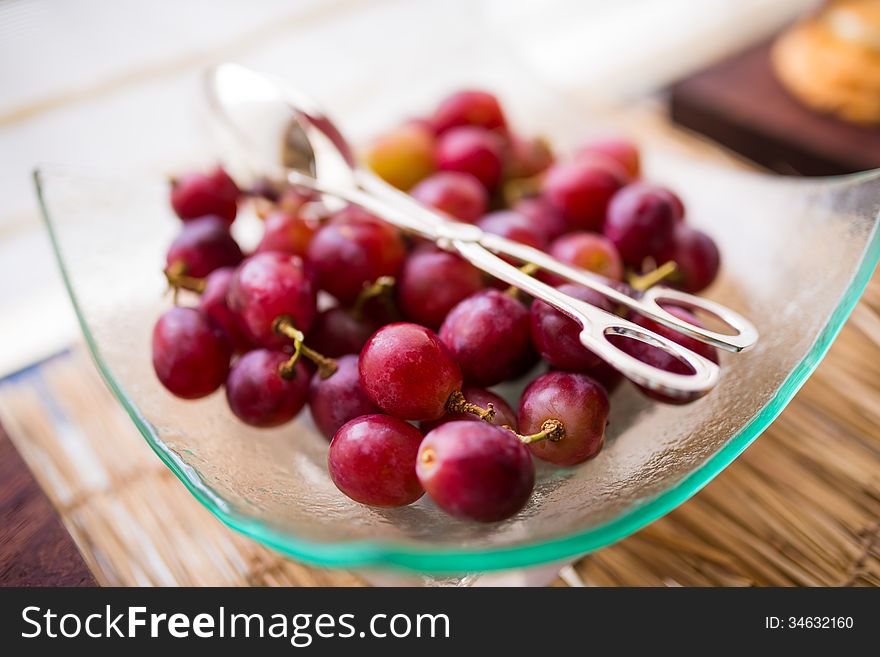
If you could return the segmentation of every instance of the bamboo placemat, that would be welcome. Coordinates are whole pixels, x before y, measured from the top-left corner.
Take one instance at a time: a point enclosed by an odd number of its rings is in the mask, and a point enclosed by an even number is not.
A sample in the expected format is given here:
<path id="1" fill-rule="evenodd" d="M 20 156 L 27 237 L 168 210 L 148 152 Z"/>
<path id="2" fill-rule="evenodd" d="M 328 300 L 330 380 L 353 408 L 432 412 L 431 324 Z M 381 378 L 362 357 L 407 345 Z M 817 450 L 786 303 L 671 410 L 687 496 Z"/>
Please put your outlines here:
<path id="1" fill-rule="evenodd" d="M 686 504 L 631 537 L 587 557 L 564 571 L 557 585 L 880 585 L 880 342 L 880 275 L 876 277 L 823 364 L 780 418 L 735 463 Z M 186 491 L 152 452 L 101 381 L 82 347 L 0 384 L 0 420 L 57 509 L 101 585 L 359 585 L 364 582 L 352 574 L 309 567 L 284 558 L 223 526 Z"/>

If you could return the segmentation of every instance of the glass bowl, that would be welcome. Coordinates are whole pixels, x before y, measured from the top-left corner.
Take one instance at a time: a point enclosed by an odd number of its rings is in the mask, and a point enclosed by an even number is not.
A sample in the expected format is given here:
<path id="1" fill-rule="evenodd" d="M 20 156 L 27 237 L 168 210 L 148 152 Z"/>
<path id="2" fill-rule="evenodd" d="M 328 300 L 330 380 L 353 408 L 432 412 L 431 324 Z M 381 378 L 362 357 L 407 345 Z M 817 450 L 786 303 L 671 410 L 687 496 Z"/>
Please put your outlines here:
<path id="1" fill-rule="evenodd" d="M 705 485 L 751 443 L 781 411 L 821 360 L 864 288 L 880 255 L 878 228 L 879 172 L 827 180 L 793 180 L 725 170 L 665 153 L 649 161 L 649 176 L 683 193 L 691 222 L 711 233 L 719 243 L 724 262 L 722 275 L 707 295 L 744 313 L 756 324 L 762 337 L 755 348 L 744 354 L 722 354 L 722 380 L 711 394 L 685 407 L 651 403 L 626 383 L 613 397 L 607 445 L 596 459 L 573 469 L 540 468 L 534 498 L 522 512 L 508 521 L 486 525 L 457 521 L 438 511 L 427 499 L 402 509 L 382 510 L 361 506 L 342 495 L 329 480 L 325 465 L 327 442 L 317 434 L 306 411 L 295 423 L 271 431 L 245 427 L 232 416 L 221 393 L 193 403 L 174 398 L 161 387 L 150 368 L 150 333 L 156 317 L 170 305 L 161 271 L 165 249 L 179 225 L 168 206 L 166 182 L 157 178 L 122 177 L 45 168 L 35 175 L 44 216 L 66 284 L 89 347 L 104 378 L 152 448 L 200 502 L 228 525 L 285 554 L 324 566 L 402 568 L 435 573 L 480 572 L 541 564 L 579 555 L 618 540 L 671 510 Z M 245 218 L 237 228 L 244 243 L 252 241 L 256 218 Z"/>

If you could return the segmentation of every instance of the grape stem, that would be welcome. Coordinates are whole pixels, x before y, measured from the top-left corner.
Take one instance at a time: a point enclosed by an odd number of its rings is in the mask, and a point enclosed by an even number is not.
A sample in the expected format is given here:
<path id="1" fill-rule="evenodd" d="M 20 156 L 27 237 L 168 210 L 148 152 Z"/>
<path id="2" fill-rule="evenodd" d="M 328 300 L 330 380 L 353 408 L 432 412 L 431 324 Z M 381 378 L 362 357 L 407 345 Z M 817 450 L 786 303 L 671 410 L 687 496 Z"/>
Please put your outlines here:
<path id="1" fill-rule="evenodd" d="M 352 307 L 350 312 L 353 317 L 358 320 L 364 320 L 364 309 L 367 303 L 374 298 L 383 303 L 392 315 L 395 313 L 391 298 L 391 292 L 396 283 L 395 277 L 389 276 L 381 276 L 373 282 L 365 285 L 359 294 Z"/>
<path id="2" fill-rule="evenodd" d="M 518 268 L 521 272 L 529 276 L 533 275 L 539 271 L 540 267 L 533 263 L 526 263 Z M 519 288 L 512 284 L 505 292 L 510 296 L 518 300 L 521 292 Z"/>
<path id="3" fill-rule="evenodd" d="M 304 334 L 296 328 L 289 316 L 284 315 L 277 318 L 273 323 L 273 329 L 276 333 L 291 338 L 294 342 L 294 351 L 289 360 L 279 365 L 279 374 L 286 379 L 293 379 L 296 374 L 295 367 L 301 356 L 307 358 L 317 366 L 319 374 L 323 380 L 335 373 L 338 368 L 336 361 L 313 350 L 304 344 L 305 338 Z"/>
<path id="4" fill-rule="evenodd" d="M 173 300 L 176 306 L 178 302 L 178 294 L 180 289 L 184 289 L 192 291 L 198 294 L 203 293 L 206 285 L 206 280 L 202 278 L 193 277 L 186 274 L 187 266 L 183 260 L 177 260 L 163 271 L 170 290 L 173 290 Z"/>
<path id="5" fill-rule="evenodd" d="M 482 420 L 491 423 L 495 420 L 496 412 L 494 406 L 490 401 L 485 409 L 475 404 L 468 402 L 461 391 L 455 391 L 450 396 L 446 404 L 446 411 L 451 414 L 462 413 L 468 413 L 476 415 Z"/>
<path id="6" fill-rule="evenodd" d="M 527 445 L 544 440 L 548 440 L 555 442 L 561 441 L 565 436 L 565 429 L 563 423 L 557 419 L 552 418 L 544 421 L 540 431 L 536 433 L 528 435 L 523 435 L 516 432 L 512 427 L 505 424 L 503 428 L 508 429 L 518 437 L 523 443 Z"/>
<path id="7" fill-rule="evenodd" d="M 677 264 L 673 261 L 669 261 L 645 274 L 639 276 L 633 275 L 629 277 L 629 286 L 638 291 L 644 291 L 666 279 L 677 271 Z"/>

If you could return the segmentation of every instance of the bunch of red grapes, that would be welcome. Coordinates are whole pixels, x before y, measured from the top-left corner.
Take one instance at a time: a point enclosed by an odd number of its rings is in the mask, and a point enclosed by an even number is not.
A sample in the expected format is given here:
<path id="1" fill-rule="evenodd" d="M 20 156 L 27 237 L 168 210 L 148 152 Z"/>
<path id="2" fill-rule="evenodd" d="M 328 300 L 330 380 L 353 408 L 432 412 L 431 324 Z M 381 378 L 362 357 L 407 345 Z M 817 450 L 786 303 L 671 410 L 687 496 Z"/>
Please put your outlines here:
<path id="1" fill-rule="evenodd" d="M 303 191 L 266 181 L 243 193 L 220 166 L 213 171 L 190 173 L 172 182 L 171 202 L 184 227 L 168 251 L 165 273 L 172 288 L 200 294 L 196 306 L 176 305 L 160 317 L 153 331 L 153 362 L 158 378 L 171 393 L 188 400 L 203 397 L 224 386 L 230 410 L 242 421 L 255 427 L 274 427 L 293 420 L 307 404 L 318 430 L 329 440 L 329 473 L 339 490 L 360 503 L 382 507 L 408 505 L 427 493 L 440 508 L 459 518 L 488 522 L 510 518 L 527 503 L 535 483 L 534 457 L 564 467 L 591 460 L 603 446 L 611 392 L 621 377 L 579 342 L 580 326 L 542 301 L 533 300 L 482 273 L 457 255 L 412 238 L 353 205 L 334 212 Z M 453 218 L 549 252 L 558 259 L 617 281 L 663 281 L 693 293 L 711 284 L 719 268 L 719 253 L 710 237 L 686 224 L 684 205 L 672 191 L 641 180 L 639 150 L 622 137 L 588 143 L 566 161 L 557 161 L 546 142 L 513 133 L 495 96 L 481 91 L 465 91 L 446 98 L 429 118 L 408 121 L 375 141 L 365 154 L 366 164 L 388 182 Z M 229 231 L 242 204 L 251 203 L 263 220 L 264 236 L 252 254 L 244 254 Z M 688 372 L 685 365 L 661 351 L 630 339 L 620 345 L 637 358 L 669 371 Z M 715 349 L 632 313 L 628 318 L 717 362 Z M 539 273 L 548 283 L 610 312 L 625 313 L 595 292 Z M 540 371 L 525 389 L 516 410 L 489 388 Z M 686 310 L 672 307 L 672 311 L 698 324 Z"/>

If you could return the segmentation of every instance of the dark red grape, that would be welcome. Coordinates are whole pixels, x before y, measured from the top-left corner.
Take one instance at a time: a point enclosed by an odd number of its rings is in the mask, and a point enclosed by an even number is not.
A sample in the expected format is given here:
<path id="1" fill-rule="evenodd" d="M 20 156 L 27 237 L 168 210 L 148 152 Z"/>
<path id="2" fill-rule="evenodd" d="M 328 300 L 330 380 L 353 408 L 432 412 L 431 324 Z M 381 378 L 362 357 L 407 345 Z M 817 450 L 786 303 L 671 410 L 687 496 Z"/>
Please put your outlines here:
<path id="1" fill-rule="evenodd" d="M 557 465 L 570 466 L 581 463 L 595 456 L 604 445 L 604 434 L 610 408 L 608 397 L 604 387 L 589 377 L 581 373 L 553 371 L 536 378 L 525 390 L 521 398 L 519 410 L 519 430 L 526 435 L 540 433 L 548 420 L 555 420 L 561 423 L 564 434 L 560 440 L 542 440 L 530 443 L 529 447 L 537 457 Z"/>
<path id="2" fill-rule="evenodd" d="M 574 371 L 584 371 L 595 366 L 600 362 L 600 358 L 581 344 L 579 337 L 582 330 L 578 323 L 541 300 L 536 299 L 531 305 L 531 335 L 534 346 L 551 365 L 559 369 Z M 562 284 L 557 289 L 571 296 L 608 311 L 613 308 L 606 298 L 593 290 L 574 284 Z"/>
<path id="3" fill-rule="evenodd" d="M 549 250 L 550 255 L 563 262 L 600 275 L 609 279 L 619 281 L 623 279 L 624 267 L 621 257 L 613 243 L 606 237 L 597 233 L 581 231 L 561 236 L 551 244 Z M 553 277 L 551 282 L 562 283 L 560 277 Z"/>
<path id="4" fill-rule="evenodd" d="M 406 191 L 435 171 L 435 138 L 432 131 L 417 123 L 411 122 L 400 126 L 382 135 L 371 143 L 364 154 L 367 166 L 388 183 L 399 189 Z"/>
<path id="5" fill-rule="evenodd" d="M 218 389 L 226 379 L 231 355 L 231 348 L 221 331 L 205 314 L 194 308 L 174 307 L 164 313 L 157 322 L 152 332 L 152 360 L 154 369 L 159 380 L 172 394 L 185 399 L 194 399 L 206 396 Z"/>
<path id="6" fill-rule="evenodd" d="M 663 187 L 657 187 L 656 192 L 661 196 L 667 199 L 672 206 L 674 216 L 676 221 L 680 222 L 684 220 L 685 212 L 685 208 L 683 202 L 679 196 L 667 188 Z"/>
<path id="7" fill-rule="evenodd" d="M 526 218 L 531 226 L 543 239 L 544 243 L 550 243 L 568 230 L 566 221 L 559 211 L 545 199 L 541 197 L 526 197 L 515 203 L 512 210 Z"/>
<path id="8" fill-rule="evenodd" d="M 502 170 L 502 142 L 498 135 L 485 129 L 474 127 L 456 127 L 442 134 L 438 140 L 436 151 L 438 168 L 447 171 L 453 171 L 471 174 L 480 181 L 489 192 L 494 191 L 500 181 Z"/>
<path id="9" fill-rule="evenodd" d="M 442 171 L 434 174 L 423 180 L 411 190 L 412 196 L 422 203 L 441 211 L 461 221 L 473 223 L 486 212 L 489 201 L 487 192 L 479 180 L 470 174 L 451 171 Z"/>
<path id="10" fill-rule="evenodd" d="M 231 267 L 224 267 L 214 271 L 205 278 L 205 285 L 199 301 L 199 308 L 221 329 L 235 352 L 242 352 L 248 350 L 252 345 L 237 313 L 233 312 L 228 305 L 228 293 L 235 270 Z"/>
<path id="11" fill-rule="evenodd" d="M 432 121 L 435 131 L 439 134 L 456 127 L 465 126 L 474 126 L 490 130 L 505 129 L 506 121 L 498 99 L 492 94 L 477 90 L 466 90 L 452 94 L 440 103 L 434 113 Z"/>
<path id="12" fill-rule="evenodd" d="M 275 211 L 268 215 L 264 221 L 264 234 L 255 252 L 276 251 L 305 258 L 308 245 L 318 228 L 316 224 L 300 217 L 296 214 L 283 211 Z"/>
<path id="13" fill-rule="evenodd" d="M 460 366 L 465 380 L 477 386 L 490 386 L 522 375 L 535 364 L 538 357 L 531 344 L 529 310 L 515 297 L 505 292 L 489 289 L 477 293 L 462 301 L 451 310 L 440 329 L 439 336 Z"/>
<path id="14" fill-rule="evenodd" d="M 420 431 L 403 420 L 380 414 L 373 414 L 356 418 L 343 425 L 333 437 L 328 454 L 328 467 L 331 478 L 340 491 L 352 499 L 363 504 L 379 507 L 397 507 L 413 503 L 423 495 L 423 490 L 415 471 L 416 460 L 422 435 Z"/>
<path id="15" fill-rule="evenodd" d="M 308 344 L 314 349 L 324 355 L 333 358 L 349 354 L 358 354 L 367 340 L 379 327 L 379 323 L 363 316 L 357 316 L 349 309 L 345 309 L 337 306 L 319 312 L 308 335 Z"/>
<path id="16" fill-rule="evenodd" d="M 657 187 L 644 183 L 633 183 L 623 189 L 611 199 L 603 229 L 604 233 L 616 246 L 624 262 L 636 268 L 640 268 L 645 258 L 650 257 L 657 259 L 671 246 L 676 221 L 674 208 L 667 195 L 657 192 Z"/>
<path id="17" fill-rule="evenodd" d="M 365 285 L 373 282 L 381 276 L 396 276 L 406 256 L 404 244 L 397 229 L 378 221 L 364 217 L 353 220 L 335 220 L 321 228 L 312 239 L 308 247 L 307 261 L 314 271 L 319 288 L 329 292 L 343 305 L 350 305 L 355 301 Z"/>
<path id="18" fill-rule="evenodd" d="M 484 388 L 465 386 L 461 392 L 467 402 L 481 408 L 486 409 L 491 405 L 495 412 L 495 417 L 491 419 L 491 423 L 498 426 L 508 426 L 514 430 L 518 427 L 516 414 L 510 406 L 503 398 Z M 479 421 L 486 421 L 479 418 L 474 413 L 462 412 L 448 412 L 437 420 L 421 422 L 420 427 L 424 434 L 447 422 L 462 420 Z"/>
<path id="19" fill-rule="evenodd" d="M 273 324 L 281 317 L 287 316 L 299 330 L 305 333 L 309 331 L 316 315 L 316 292 L 300 258 L 275 252 L 265 252 L 250 257 L 237 268 L 230 284 L 228 302 L 230 309 L 240 317 L 245 331 L 252 342 L 265 347 L 280 347 L 291 343 L 290 339 L 276 332 Z"/>
<path id="20" fill-rule="evenodd" d="M 625 182 L 615 170 L 598 162 L 590 160 L 579 160 L 554 164 L 547 172 L 543 181 L 543 193 L 546 198 L 565 218 L 570 230 L 590 230 L 597 231 L 601 229 L 609 202 Z"/>
<path id="21" fill-rule="evenodd" d="M 446 404 L 453 392 L 460 391 L 462 383 L 461 370 L 448 350 L 435 333 L 425 327 L 409 323 L 394 323 L 379 329 L 368 341 L 361 352 L 359 366 L 361 383 L 370 400 L 387 413 L 406 420 L 432 420 L 441 417 L 446 411 Z"/>
<path id="22" fill-rule="evenodd" d="M 535 473 L 529 450 L 513 432 L 484 422 L 454 421 L 441 425 L 426 435 L 419 450 L 416 471 L 422 486 L 436 504 L 449 514 L 458 518 L 483 522 L 495 522 L 511 517 L 521 510 L 528 501 L 534 486 Z"/>
<path id="23" fill-rule="evenodd" d="M 608 339 L 614 344 L 637 359 L 663 370 L 679 374 L 691 374 L 691 368 L 673 356 L 660 349 L 636 340 L 613 336 Z M 675 342 L 717 364 L 719 362 L 717 348 L 653 321 L 641 315 L 634 315 L 631 319 L 637 324 L 659 335 Z M 665 306 L 670 313 L 698 327 L 702 326 L 701 322 L 689 311 L 676 306 Z M 684 404 L 692 400 L 684 400 L 639 386 L 648 397 L 672 404 Z"/>
<path id="24" fill-rule="evenodd" d="M 638 148 L 635 143 L 625 138 L 612 137 L 594 140 L 581 147 L 576 153 L 576 157 L 587 155 L 598 155 L 610 158 L 622 166 L 630 178 L 638 178 L 640 174 L 640 156 Z"/>
<path id="25" fill-rule="evenodd" d="M 517 212 L 509 210 L 501 210 L 486 215 L 476 223 L 483 230 L 532 247 L 543 250 L 548 246 L 545 236 L 527 217 Z"/>
<path id="26" fill-rule="evenodd" d="M 166 272 L 181 274 L 197 278 L 203 278 L 218 268 L 238 265 L 243 257 L 241 250 L 229 232 L 228 225 L 222 218 L 215 216 L 205 216 L 187 222 L 169 248 L 166 258 Z"/>
<path id="27" fill-rule="evenodd" d="M 195 172 L 186 174 L 172 181 L 171 204 L 176 214 L 185 221 L 199 218 L 208 215 L 220 216 L 228 225 L 232 223 L 236 216 L 238 199 L 241 193 L 235 183 L 222 167 L 219 166 L 209 173 Z"/>
<path id="28" fill-rule="evenodd" d="M 319 376 L 313 377 L 308 398 L 309 406 L 313 420 L 321 433 L 329 441 L 343 424 L 360 416 L 379 413 L 379 409 L 369 400 L 360 383 L 357 355 L 349 354 L 336 358 L 337 370 L 326 379 Z"/>
<path id="29" fill-rule="evenodd" d="M 484 287 L 483 278 L 479 270 L 457 255 L 431 248 L 422 248 L 411 254 L 405 262 L 398 279 L 397 297 L 400 308 L 405 317 L 433 329 L 439 328 L 449 311 L 461 301 Z"/>
<path id="30" fill-rule="evenodd" d="M 678 224 L 675 229 L 672 245 L 664 254 L 658 257 L 658 262 L 673 260 L 676 265 L 676 270 L 671 279 L 672 284 L 690 293 L 695 293 L 701 291 L 710 285 L 716 277 L 720 268 L 720 253 L 714 241 L 707 234 L 683 224 Z"/>
<path id="31" fill-rule="evenodd" d="M 292 420 L 307 402 L 311 375 L 309 368 L 301 358 L 295 365 L 292 376 L 282 376 L 281 368 L 290 358 L 290 354 L 280 350 L 256 349 L 242 355 L 230 371 L 226 384 L 226 397 L 231 410 L 243 423 L 262 428 L 278 426 Z"/>

